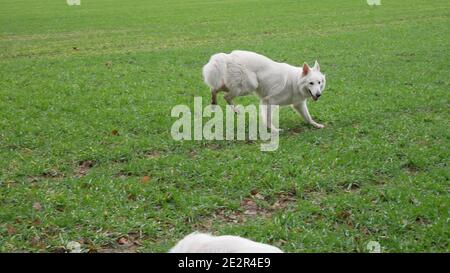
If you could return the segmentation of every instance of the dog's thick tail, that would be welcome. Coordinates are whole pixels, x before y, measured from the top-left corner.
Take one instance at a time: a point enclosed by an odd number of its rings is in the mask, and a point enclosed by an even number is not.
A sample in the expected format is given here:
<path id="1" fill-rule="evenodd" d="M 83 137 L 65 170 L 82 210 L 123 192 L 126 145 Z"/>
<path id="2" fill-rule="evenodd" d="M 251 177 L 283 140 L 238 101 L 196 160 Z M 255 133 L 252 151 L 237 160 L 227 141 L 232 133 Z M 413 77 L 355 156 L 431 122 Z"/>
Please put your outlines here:
<path id="1" fill-rule="evenodd" d="M 214 90 L 218 90 L 222 88 L 225 82 L 225 76 L 227 64 L 227 54 L 223 53 L 219 53 L 212 56 L 207 64 L 203 68 L 203 77 L 204 81 L 210 88 Z"/>

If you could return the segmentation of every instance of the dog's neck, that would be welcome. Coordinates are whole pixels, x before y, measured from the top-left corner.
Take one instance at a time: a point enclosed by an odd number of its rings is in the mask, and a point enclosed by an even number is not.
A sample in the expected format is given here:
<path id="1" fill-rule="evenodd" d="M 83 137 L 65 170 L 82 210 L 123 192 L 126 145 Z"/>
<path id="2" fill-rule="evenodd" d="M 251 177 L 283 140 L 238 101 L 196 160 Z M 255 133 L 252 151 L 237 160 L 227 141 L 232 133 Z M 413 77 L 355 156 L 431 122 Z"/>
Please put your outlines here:
<path id="1" fill-rule="evenodd" d="M 310 97 L 311 96 L 308 89 L 307 84 L 304 77 L 297 77 L 297 81 L 294 85 L 294 90 L 297 94 L 301 95 L 305 99 Z"/>

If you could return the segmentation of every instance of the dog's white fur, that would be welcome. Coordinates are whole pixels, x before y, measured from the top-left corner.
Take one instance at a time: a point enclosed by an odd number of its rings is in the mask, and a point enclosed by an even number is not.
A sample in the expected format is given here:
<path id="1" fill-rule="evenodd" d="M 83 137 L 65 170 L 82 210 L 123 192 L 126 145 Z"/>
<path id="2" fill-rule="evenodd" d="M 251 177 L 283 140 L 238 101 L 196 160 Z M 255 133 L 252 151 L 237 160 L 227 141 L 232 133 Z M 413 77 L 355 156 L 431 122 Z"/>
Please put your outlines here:
<path id="1" fill-rule="evenodd" d="M 209 61 L 203 68 L 203 75 L 205 83 L 210 87 L 212 95 L 212 104 L 217 104 L 216 96 L 219 91 L 227 92 L 224 96 L 227 103 L 234 106 L 233 97 L 248 95 L 254 92 L 260 97 L 260 103 L 263 105 L 292 105 L 295 110 L 304 118 L 306 122 L 317 128 L 323 128 L 324 126 L 314 121 L 310 115 L 307 107 L 306 100 L 310 97 L 315 101 L 321 96 L 326 84 L 326 80 L 325 75 L 320 72 L 320 66 L 316 60 L 314 67 L 310 68 L 306 63 L 301 67 L 297 67 L 284 63 L 276 62 L 262 55 L 253 52 L 236 50 L 229 54 L 219 53 L 212 56 Z M 271 124 L 271 118 L 270 107 L 260 107 L 263 120 L 272 130 L 278 130 Z"/>
<path id="2" fill-rule="evenodd" d="M 276 247 L 261 243 L 255 242 L 251 240 L 236 236 L 231 236 L 227 235 L 223 236 L 213 236 L 209 234 L 195 232 L 188 235 L 178 242 L 168 253 L 283 253 L 283 251 Z"/>

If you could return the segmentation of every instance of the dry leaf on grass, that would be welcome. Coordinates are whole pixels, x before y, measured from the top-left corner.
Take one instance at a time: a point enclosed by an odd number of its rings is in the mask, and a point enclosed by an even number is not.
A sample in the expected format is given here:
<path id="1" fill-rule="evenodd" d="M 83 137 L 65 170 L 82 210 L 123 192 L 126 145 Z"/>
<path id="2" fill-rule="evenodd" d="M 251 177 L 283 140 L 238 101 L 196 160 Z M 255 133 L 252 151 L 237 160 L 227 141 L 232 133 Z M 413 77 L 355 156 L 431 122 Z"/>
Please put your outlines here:
<path id="1" fill-rule="evenodd" d="M 34 202 L 32 207 L 33 207 L 34 210 L 40 211 L 42 208 L 41 204 L 38 202 Z"/>
<path id="2" fill-rule="evenodd" d="M 141 179 L 141 183 L 144 184 L 148 184 L 150 181 L 150 176 L 143 176 Z"/>
<path id="3" fill-rule="evenodd" d="M 8 235 L 12 235 L 16 234 L 17 230 L 15 229 L 16 228 L 10 225 L 8 225 L 7 228 Z"/>
<path id="4" fill-rule="evenodd" d="M 80 177 L 86 175 L 89 170 L 94 166 L 94 162 L 91 160 L 85 160 L 80 162 L 78 168 L 75 172 L 77 177 Z"/>
<path id="5" fill-rule="evenodd" d="M 258 190 L 255 189 L 251 191 L 251 195 L 255 198 L 261 200 L 265 200 L 265 197 L 261 194 L 260 194 Z"/>

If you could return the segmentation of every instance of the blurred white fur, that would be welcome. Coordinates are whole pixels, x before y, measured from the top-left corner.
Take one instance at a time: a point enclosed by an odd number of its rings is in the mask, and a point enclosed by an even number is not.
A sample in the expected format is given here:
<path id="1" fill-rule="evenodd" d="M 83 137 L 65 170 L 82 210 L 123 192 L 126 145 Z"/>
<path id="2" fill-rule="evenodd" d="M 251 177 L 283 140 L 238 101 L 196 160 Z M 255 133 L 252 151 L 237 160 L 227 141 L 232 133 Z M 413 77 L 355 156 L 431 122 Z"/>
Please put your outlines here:
<path id="1" fill-rule="evenodd" d="M 227 235 L 223 236 L 215 236 L 208 234 L 195 232 L 188 235 L 178 242 L 168 253 L 283 253 L 283 251 L 276 247 L 269 245 L 257 242 L 237 236 L 231 236 Z"/>

